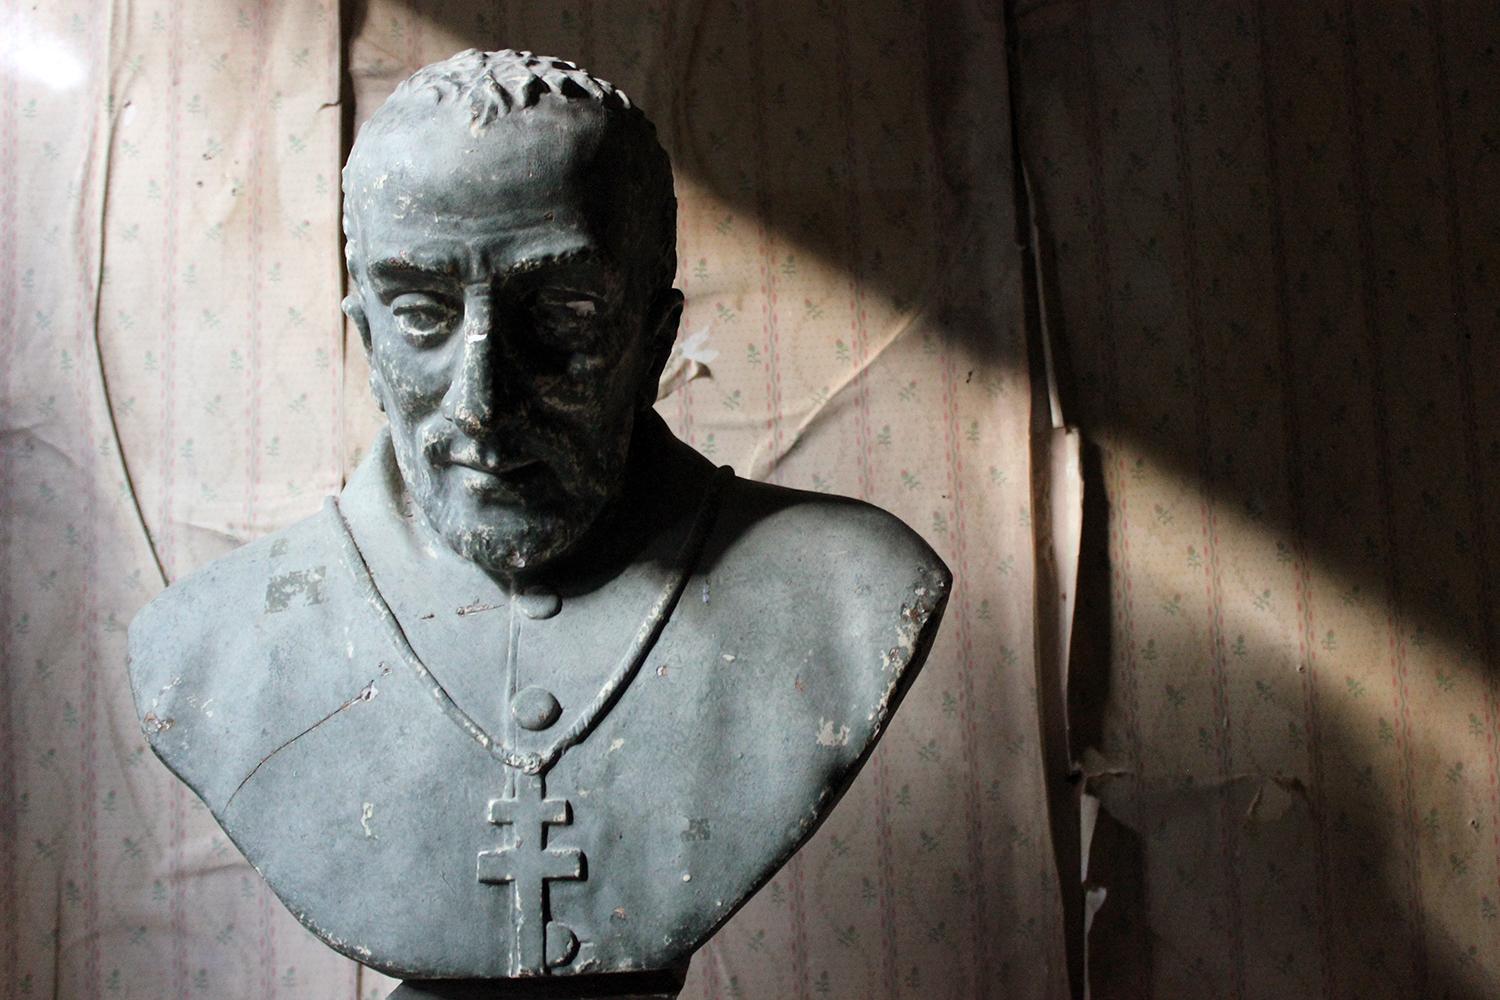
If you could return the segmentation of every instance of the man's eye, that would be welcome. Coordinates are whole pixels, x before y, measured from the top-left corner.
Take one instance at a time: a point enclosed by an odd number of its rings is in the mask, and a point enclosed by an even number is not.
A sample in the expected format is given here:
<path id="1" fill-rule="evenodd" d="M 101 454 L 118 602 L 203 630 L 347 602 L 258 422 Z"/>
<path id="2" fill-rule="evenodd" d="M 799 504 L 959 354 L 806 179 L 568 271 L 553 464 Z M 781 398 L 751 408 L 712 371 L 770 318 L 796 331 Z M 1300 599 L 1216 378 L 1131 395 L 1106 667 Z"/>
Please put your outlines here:
<path id="1" fill-rule="evenodd" d="M 544 292 L 532 301 L 530 311 L 534 334 L 543 345 L 555 351 L 570 353 L 577 350 L 588 350 L 594 343 L 605 310 L 596 298 L 574 291 L 564 289 Z"/>
<path id="2" fill-rule="evenodd" d="M 534 316 L 550 325 L 575 327 L 590 325 L 600 312 L 599 304 L 594 298 L 576 293 L 561 291 L 548 293 L 538 296 L 533 305 Z"/>
<path id="3" fill-rule="evenodd" d="M 391 310 L 402 333 L 418 346 L 430 346 L 446 337 L 456 324 L 457 310 L 442 300 L 423 293 L 408 293 L 398 296 L 392 303 Z"/>

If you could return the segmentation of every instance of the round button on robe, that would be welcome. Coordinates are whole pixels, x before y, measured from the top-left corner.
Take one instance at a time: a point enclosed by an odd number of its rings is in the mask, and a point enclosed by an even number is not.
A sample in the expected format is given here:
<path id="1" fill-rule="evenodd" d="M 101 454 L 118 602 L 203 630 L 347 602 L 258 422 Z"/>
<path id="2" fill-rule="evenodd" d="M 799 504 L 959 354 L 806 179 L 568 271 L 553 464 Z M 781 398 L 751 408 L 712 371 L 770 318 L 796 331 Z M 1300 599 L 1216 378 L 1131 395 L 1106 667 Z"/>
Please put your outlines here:
<path id="1" fill-rule="evenodd" d="M 515 595 L 517 609 L 526 617 L 533 620 L 541 620 L 553 617 L 560 611 L 561 601 L 559 594 L 550 588 L 543 585 L 533 585 L 527 587 Z"/>
<path id="2" fill-rule="evenodd" d="M 521 690 L 512 698 L 511 711 L 514 719 L 522 728 L 532 731 L 541 731 L 551 726 L 560 717 L 561 707 L 555 696 L 544 688 L 532 685 Z"/>

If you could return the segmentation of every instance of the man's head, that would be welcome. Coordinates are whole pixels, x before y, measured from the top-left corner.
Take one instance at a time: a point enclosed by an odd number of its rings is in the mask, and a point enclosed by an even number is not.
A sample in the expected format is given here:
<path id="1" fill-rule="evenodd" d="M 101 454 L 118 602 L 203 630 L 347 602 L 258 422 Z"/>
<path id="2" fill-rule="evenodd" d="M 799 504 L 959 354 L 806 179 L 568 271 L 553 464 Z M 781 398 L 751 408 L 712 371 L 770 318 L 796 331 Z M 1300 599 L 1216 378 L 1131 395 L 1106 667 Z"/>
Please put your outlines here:
<path id="1" fill-rule="evenodd" d="M 358 327 L 370 356 L 372 389 L 389 419 L 396 458 L 408 490 L 431 526 L 459 553 L 506 576 L 559 556 L 580 538 L 621 485 L 636 415 L 654 401 L 656 382 L 675 337 L 682 296 L 675 289 L 675 208 L 669 163 L 648 120 L 617 90 L 567 62 L 510 51 L 485 53 L 470 50 L 419 71 L 403 83 L 360 131 L 344 171 L 346 256 L 352 286 L 343 308 Z"/>

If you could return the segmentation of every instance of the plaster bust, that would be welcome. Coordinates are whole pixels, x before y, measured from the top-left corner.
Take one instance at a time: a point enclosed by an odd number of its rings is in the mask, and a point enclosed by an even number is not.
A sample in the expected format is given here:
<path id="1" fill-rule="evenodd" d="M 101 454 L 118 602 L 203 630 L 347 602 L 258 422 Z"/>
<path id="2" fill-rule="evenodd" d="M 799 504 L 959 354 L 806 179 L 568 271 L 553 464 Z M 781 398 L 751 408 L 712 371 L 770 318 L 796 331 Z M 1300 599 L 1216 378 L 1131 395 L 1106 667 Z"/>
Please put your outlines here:
<path id="1" fill-rule="evenodd" d="M 158 756 L 195 791 L 292 913 L 333 949 L 410 983 L 398 995 L 445 995 L 443 983 L 489 981 L 514 997 L 566 977 L 568 996 L 673 994 L 693 952 L 806 841 L 853 779 L 927 655 L 951 580 L 932 549 L 892 515 L 857 501 L 742 481 L 675 439 L 651 408 L 683 306 L 674 281 L 675 204 L 669 163 L 648 120 L 621 92 L 570 63 L 525 53 L 468 51 L 423 69 L 403 83 L 359 133 L 344 173 L 349 315 L 370 355 L 372 389 L 389 422 L 342 492 L 316 515 L 213 562 L 160 594 L 130 626 L 130 678 L 145 732 Z"/>

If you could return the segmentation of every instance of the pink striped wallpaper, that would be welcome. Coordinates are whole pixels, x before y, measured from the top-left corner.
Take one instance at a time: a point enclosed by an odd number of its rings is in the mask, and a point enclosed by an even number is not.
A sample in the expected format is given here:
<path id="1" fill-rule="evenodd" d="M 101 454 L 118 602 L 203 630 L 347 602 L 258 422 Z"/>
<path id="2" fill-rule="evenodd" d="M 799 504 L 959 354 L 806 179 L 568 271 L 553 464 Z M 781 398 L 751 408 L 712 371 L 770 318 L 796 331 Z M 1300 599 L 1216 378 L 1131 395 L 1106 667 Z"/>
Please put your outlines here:
<path id="1" fill-rule="evenodd" d="M 1055 338 L 1069 364 L 1068 411 L 1095 447 L 1100 524 L 1077 628 L 1096 637 L 1073 663 L 1075 747 L 1103 809 L 1089 878 L 1108 893 L 1089 938 L 1094 997 L 1481 997 L 1497 992 L 1500 882 L 1492 526 L 1500 405 L 1496 391 L 1495 40 L 1500 24 L 1493 5 L 1442 0 L 1415 3 L 1081 2 L 1016 4 L 1019 141 L 1043 221 Z"/>
<path id="2" fill-rule="evenodd" d="M 1036 709 L 1029 385 L 1014 241 L 1003 19 L 987 4 L 721 2 L 413 5 L 381 0 L 354 11 L 325 3 L 5 3 L 0 38 L 0 251 L 3 514 L 0 591 L 0 792 L 0 994 L 18 997 L 382 997 L 388 986 L 319 946 L 275 901 L 194 799 L 146 752 L 129 703 L 123 664 L 124 625 L 161 586 L 231 547 L 312 513 L 358 458 L 375 424 L 358 343 L 338 325 L 342 32 L 360 119 L 413 67 L 470 45 L 523 47 L 576 59 L 629 92 L 656 119 L 679 172 L 684 342 L 699 375 L 661 401 L 662 414 L 697 448 L 748 475 L 865 497 L 899 513 L 938 546 L 961 579 L 939 646 L 874 761 L 815 840 L 697 959 L 686 997 L 1053 997 L 1065 994 L 1059 883 L 1044 804 Z"/>

